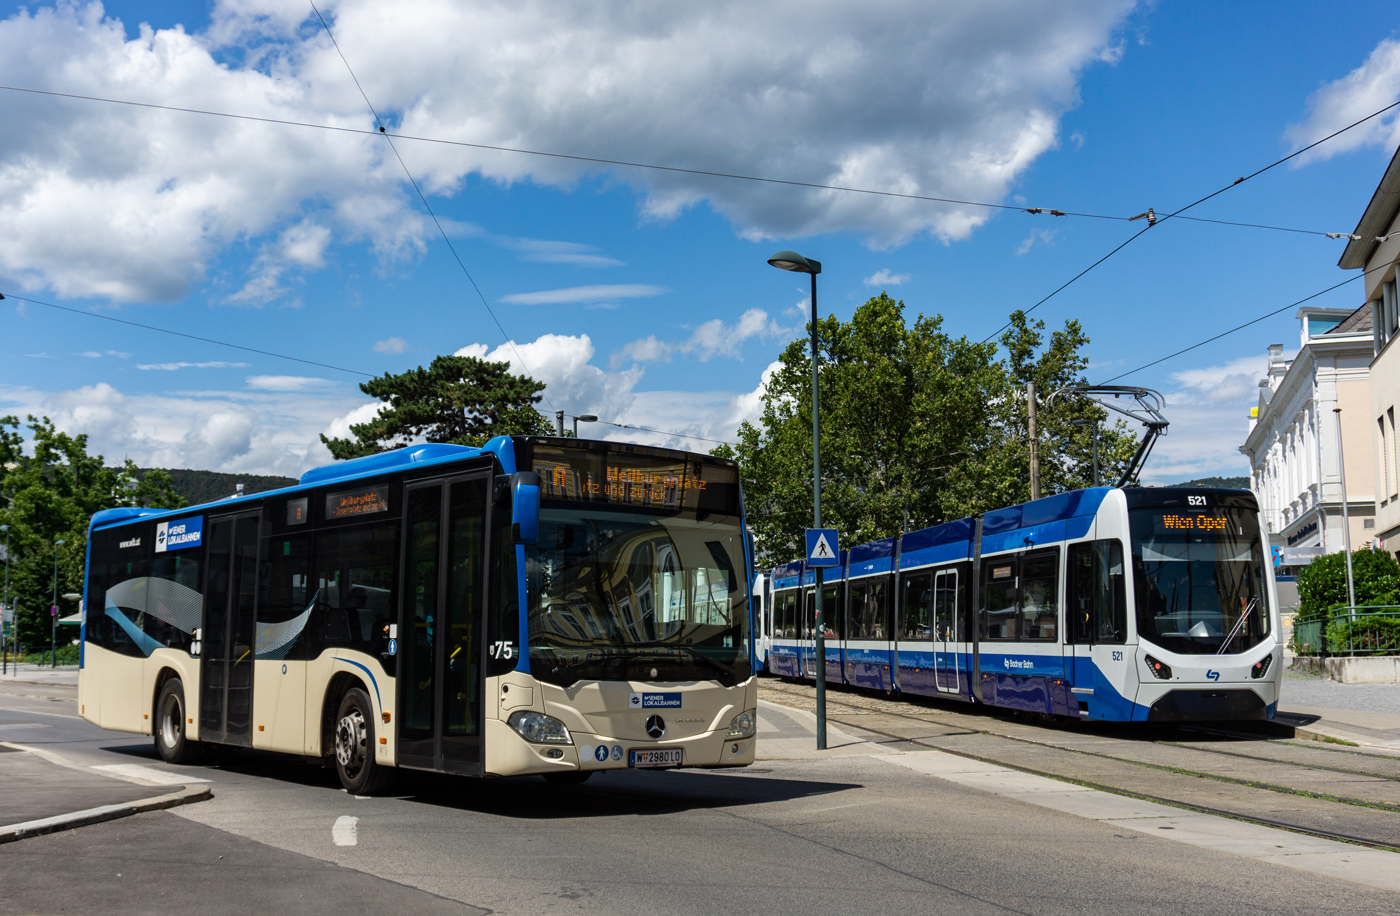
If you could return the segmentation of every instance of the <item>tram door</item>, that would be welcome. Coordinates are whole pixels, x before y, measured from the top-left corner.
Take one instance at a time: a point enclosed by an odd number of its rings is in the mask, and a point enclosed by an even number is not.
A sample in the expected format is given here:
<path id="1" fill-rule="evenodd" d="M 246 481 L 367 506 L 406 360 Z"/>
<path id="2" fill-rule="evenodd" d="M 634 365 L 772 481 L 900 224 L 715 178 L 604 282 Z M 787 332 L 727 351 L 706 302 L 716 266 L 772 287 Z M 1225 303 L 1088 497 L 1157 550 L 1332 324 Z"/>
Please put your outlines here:
<path id="1" fill-rule="evenodd" d="M 200 737 L 201 741 L 248 746 L 252 744 L 251 722 L 254 661 L 255 617 L 255 592 L 257 584 L 257 551 L 260 514 L 256 512 L 211 518 L 205 609 L 200 635 L 202 643 L 200 667 Z"/>
<path id="2" fill-rule="evenodd" d="M 934 644 L 936 683 L 939 692 L 956 694 L 959 690 L 960 655 L 957 645 L 961 639 L 958 609 L 958 570 L 944 570 L 936 573 L 934 581 Z"/>
<path id="3" fill-rule="evenodd" d="M 815 678 L 817 672 L 815 629 L 815 590 L 811 586 L 802 590 L 802 638 L 799 651 L 802 667 L 802 676 Z"/>
<path id="4" fill-rule="evenodd" d="M 491 472 L 484 472 L 405 486 L 406 515 L 398 680 L 398 759 L 404 766 L 477 775 L 483 773 L 483 644 L 486 601 Z"/>

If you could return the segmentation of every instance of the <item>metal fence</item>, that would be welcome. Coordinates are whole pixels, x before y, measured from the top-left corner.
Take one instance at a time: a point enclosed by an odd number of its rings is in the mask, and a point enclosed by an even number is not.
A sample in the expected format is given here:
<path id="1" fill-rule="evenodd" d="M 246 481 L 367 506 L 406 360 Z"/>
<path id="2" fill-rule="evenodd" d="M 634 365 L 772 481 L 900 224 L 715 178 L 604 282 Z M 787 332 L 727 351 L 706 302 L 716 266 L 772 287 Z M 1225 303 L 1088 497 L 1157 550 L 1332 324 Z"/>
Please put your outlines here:
<path id="1" fill-rule="evenodd" d="M 1292 639 L 1294 649 L 1299 655 L 1341 656 L 1373 656 L 1400 655 L 1400 606 L 1365 606 L 1361 607 L 1339 607 L 1306 615 L 1299 614 L 1294 618 Z"/>

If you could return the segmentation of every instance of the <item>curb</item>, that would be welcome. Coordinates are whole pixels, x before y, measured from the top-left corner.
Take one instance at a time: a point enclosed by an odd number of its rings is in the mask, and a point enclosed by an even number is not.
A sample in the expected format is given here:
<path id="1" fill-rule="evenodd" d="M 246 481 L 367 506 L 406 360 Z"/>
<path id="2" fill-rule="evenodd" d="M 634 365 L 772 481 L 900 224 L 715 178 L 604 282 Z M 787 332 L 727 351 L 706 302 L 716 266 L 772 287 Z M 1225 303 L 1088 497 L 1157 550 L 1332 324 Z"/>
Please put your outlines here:
<path id="1" fill-rule="evenodd" d="M 193 786 L 184 788 L 177 792 L 129 803 L 102 806 L 62 815 L 14 824 L 0 826 L 0 845 L 31 837 L 86 826 L 146 812 L 166 809 L 207 800 L 213 796 L 208 786 Z"/>

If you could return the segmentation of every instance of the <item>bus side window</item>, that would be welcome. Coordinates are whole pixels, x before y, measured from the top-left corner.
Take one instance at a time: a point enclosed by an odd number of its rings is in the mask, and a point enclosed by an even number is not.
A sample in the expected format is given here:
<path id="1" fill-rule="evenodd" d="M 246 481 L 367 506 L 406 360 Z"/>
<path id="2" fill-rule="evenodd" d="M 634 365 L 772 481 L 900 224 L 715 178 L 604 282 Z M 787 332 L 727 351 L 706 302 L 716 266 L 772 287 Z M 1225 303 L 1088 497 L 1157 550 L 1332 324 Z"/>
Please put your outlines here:
<path id="1" fill-rule="evenodd" d="M 310 560 L 309 539 L 305 534 L 292 537 L 272 537 L 263 541 L 263 561 L 260 569 L 257 611 L 258 632 L 255 644 L 255 659 L 303 659 L 307 658 L 305 632 L 314 607 L 315 589 L 310 587 Z"/>

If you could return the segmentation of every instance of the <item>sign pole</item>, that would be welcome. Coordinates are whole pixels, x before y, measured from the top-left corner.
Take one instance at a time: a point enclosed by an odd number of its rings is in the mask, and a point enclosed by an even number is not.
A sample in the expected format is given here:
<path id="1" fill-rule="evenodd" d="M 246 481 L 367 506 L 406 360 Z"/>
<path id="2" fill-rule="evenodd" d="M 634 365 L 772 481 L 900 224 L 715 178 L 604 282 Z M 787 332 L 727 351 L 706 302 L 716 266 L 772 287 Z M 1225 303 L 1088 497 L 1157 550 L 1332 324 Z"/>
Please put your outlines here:
<path id="1" fill-rule="evenodd" d="M 822 528 L 821 509 L 820 435 L 818 370 L 819 352 L 816 270 L 810 273 L 811 285 L 811 313 L 813 464 L 813 490 L 814 528 Z M 815 571 L 815 642 L 816 660 L 815 685 L 817 749 L 827 749 L 825 680 L 826 676 L 823 593 L 823 568 L 819 566 Z"/>

